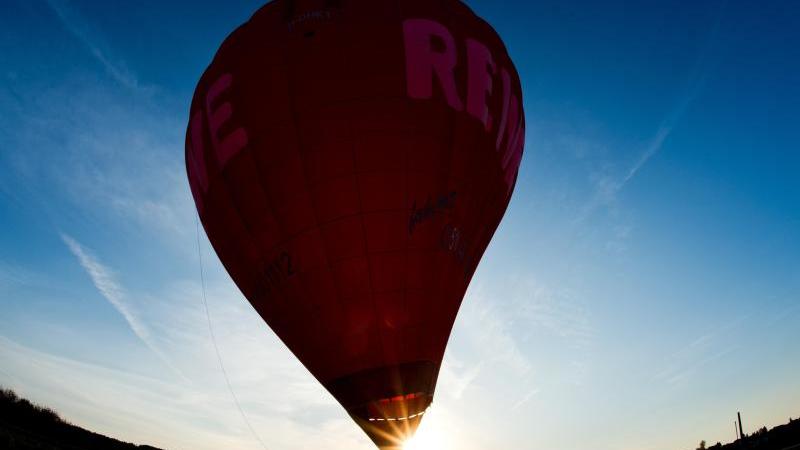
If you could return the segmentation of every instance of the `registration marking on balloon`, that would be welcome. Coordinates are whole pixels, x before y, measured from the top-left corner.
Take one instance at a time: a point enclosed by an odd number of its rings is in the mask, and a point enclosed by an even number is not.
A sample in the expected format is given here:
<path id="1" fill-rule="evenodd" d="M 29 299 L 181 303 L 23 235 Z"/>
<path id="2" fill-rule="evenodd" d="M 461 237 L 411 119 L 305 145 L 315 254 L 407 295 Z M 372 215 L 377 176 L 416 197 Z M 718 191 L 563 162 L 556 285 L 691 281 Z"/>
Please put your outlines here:
<path id="1" fill-rule="evenodd" d="M 462 266 L 465 280 L 469 277 L 470 269 L 469 259 L 467 253 L 469 246 L 469 241 L 464 236 L 460 228 L 448 222 L 443 228 L 440 238 L 440 244 L 441 248 L 453 254 L 459 264 Z"/>
<path id="2" fill-rule="evenodd" d="M 330 20 L 333 15 L 331 11 L 327 10 L 316 10 L 303 13 L 295 17 L 286 24 L 288 31 L 293 31 L 297 26 L 308 22 L 315 21 Z"/>
<path id="3" fill-rule="evenodd" d="M 417 225 L 432 218 L 435 214 L 451 210 L 455 207 L 457 192 L 453 191 L 446 194 L 438 196 L 434 202 L 429 196 L 422 206 L 418 208 L 416 200 L 414 201 L 409 221 L 409 234 L 413 233 Z"/>
<path id="4" fill-rule="evenodd" d="M 268 295 L 285 283 L 288 279 L 296 273 L 295 269 L 293 265 L 291 255 L 284 251 L 276 258 L 269 263 L 262 266 L 259 272 L 261 276 L 257 281 L 256 292 L 260 295 Z"/>

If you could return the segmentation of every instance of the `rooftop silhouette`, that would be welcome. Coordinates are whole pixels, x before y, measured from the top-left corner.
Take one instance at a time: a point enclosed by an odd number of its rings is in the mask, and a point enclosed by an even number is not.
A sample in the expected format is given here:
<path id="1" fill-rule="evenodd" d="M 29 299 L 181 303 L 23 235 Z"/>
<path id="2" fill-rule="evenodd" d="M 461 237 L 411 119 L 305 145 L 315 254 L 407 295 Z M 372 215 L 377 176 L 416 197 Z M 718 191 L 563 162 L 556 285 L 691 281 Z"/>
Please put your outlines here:
<path id="1" fill-rule="evenodd" d="M 766 427 L 762 427 L 752 434 L 744 434 L 739 438 L 733 442 L 724 445 L 719 442 L 712 446 L 707 446 L 703 440 L 698 447 L 698 450 L 736 450 L 740 449 L 757 450 L 791 450 L 800 449 L 800 420 L 790 418 L 788 423 L 780 425 L 768 430 Z"/>

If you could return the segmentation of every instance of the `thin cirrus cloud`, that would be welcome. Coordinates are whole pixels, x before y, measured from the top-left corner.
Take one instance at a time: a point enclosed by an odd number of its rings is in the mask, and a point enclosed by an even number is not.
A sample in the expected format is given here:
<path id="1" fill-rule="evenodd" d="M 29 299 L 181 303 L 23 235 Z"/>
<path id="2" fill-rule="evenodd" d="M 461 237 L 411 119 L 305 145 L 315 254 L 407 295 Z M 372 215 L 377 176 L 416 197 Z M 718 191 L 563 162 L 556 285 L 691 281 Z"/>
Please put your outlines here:
<path id="1" fill-rule="evenodd" d="M 0 260 L 0 291 L 20 286 L 29 286 L 38 284 L 42 284 L 43 280 L 39 275 L 18 265 L 10 264 Z"/>
<path id="2" fill-rule="evenodd" d="M 86 249 L 72 237 L 62 233 L 61 237 L 71 252 L 78 260 L 82 268 L 86 271 L 95 287 L 99 292 L 123 317 L 134 334 L 172 370 L 181 377 L 185 379 L 183 375 L 156 345 L 149 329 L 142 321 L 132 305 L 128 303 L 125 292 L 115 278 L 112 271 L 101 263 Z"/>
<path id="3" fill-rule="evenodd" d="M 685 385 L 692 377 L 702 372 L 703 368 L 727 356 L 735 351 L 740 347 L 740 343 L 735 337 L 746 321 L 763 320 L 748 314 L 713 326 L 703 334 L 677 350 L 665 358 L 663 366 L 653 375 L 652 379 L 673 386 Z"/>
<path id="4" fill-rule="evenodd" d="M 140 84 L 136 76 L 121 63 L 113 61 L 108 55 L 108 51 L 103 49 L 106 47 L 101 42 L 94 34 L 88 24 L 74 9 L 67 0 L 47 0 L 46 3 L 55 14 L 68 32 L 85 45 L 88 50 L 97 61 L 102 65 L 105 70 L 111 77 L 122 85 L 130 89 L 139 89 L 143 88 Z"/>
<path id="5" fill-rule="evenodd" d="M 0 350 L 6 382 L 35 401 L 44 401 L 78 424 L 117 438 L 169 448 L 215 449 L 219 448 L 264 449 L 245 428 L 206 351 L 190 355 L 194 366 L 188 374 L 192 383 L 160 379 L 59 356 L 35 349 L 0 335 Z M 250 333 L 251 342 L 240 338 L 238 329 L 232 322 L 249 329 L 250 317 L 224 315 L 219 326 L 224 332 L 221 341 L 229 367 L 235 368 L 248 362 L 259 369 L 257 374 L 233 369 L 233 381 L 237 390 L 244 394 L 247 417 L 265 437 L 267 449 L 278 449 L 325 448 L 336 450 L 370 448 L 361 433 L 311 379 L 295 368 L 286 367 L 286 359 L 272 351 L 265 336 L 255 337 Z M 189 325 L 185 332 L 199 335 L 200 327 Z M 192 353 L 193 344 L 180 350 Z M 181 304 L 180 300 L 170 299 L 171 303 Z"/>
<path id="6" fill-rule="evenodd" d="M 9 197 L 16 198 L 20 208 L 38 212 L 44 211 L 54 226 L 59 227 L 67 220 L 92 218 L 121 219 L 126 226 L 147 229 L 171 245 L 191 242 L 193 226 L 192 205 L 184 174 L 181 147 L 182 132 L 176 115 L 163 115 L 150 103 L 138 104 L 132 96 L 122 93 L 120 89 L 88 82 L 80 77 L 68 74 L 44 93 L 23 85 L 13 87 L 34 99 L 29 103 L 14 105 L 21 113 L 12 115 L 15 131 L 5 148 L 0 149 L 0 156 L 8 161 L 9 172 L 0 178 L 0 191 L 7 190 Z M 71 204 L 68 209 L 53 199 L 63 199 Z M 13 188 L 2 188 L 6 183 L 13 184 Z M 15 146 L 27 151 L 11 151 Z M 10 106 L 0 103 L 0 108 Z"/>
<path id="7" fill-rule="evenodd" d="M 98 205 L 113 210 L 126 220 L 134 219 L 136 225 L 144 226 L 158 232 L 185 237 L 192 224 L 190 195 L 183 176 L 182 145 L 182 117 L 175 113 L 162 111 L 149 94 L 157 87 L 142 83 L 124 60 L 116 57 L 104 38 L 69 0 L 45 0 L 45 4 L 63 29 L 58 31 L 94 58 L 110 79 L 87 82 L 81 74 L 65 73 L 56 84 L 45 92 L 31 91 L 23 84 L 13 87 L 34 100 L 17 106 L 20 120 L 12 140 L 23 146 L 49 150 L 55 146 L 61 147 L 55 155 L 45 151 L 13 155 L 19 169 L 17 175 L 31 192 L 38 193 L 38 183 L 42 176 L 59 184 L 58 189 L 92 214 Z M 40 200 L 44 209 L 52 209 L 48 201 Z M 55 218 L 59 212 L 50 212 Z"/>
<path id="8" fill-rule="evenodd" d="M 627 171 L 623 177 L 617 177 L 607 173 L 593 174 L 594 194 L 573 223 L 582 223 L 600 208 L 612 205 L 616 200 L 619 193 L 645 166 L 661 149 L 671 133 L 675 123 L 681 115 L 672 115 L 660 124 L 656 132 L 645 149 L 639 155 L 638 159 Z M 682 103 L 684 106 L 677 108 L 682 112 L 692 99 L 687 96 Z"/>
<path id="9" fill-rule="evenodd" d="M 584 221 L 600 208 L 612 205 L 616 200 L 618 193 L 622 191 L 629 182 L 637 176 L 653 157 L 659 153 L 677 125 L 702 90 L 707 80 L 717 63 L 715 52 L 717 46 L 721 14 L 712 25 L 706 39 L 698 49 L 697 59 L 694 65 L 688 73 L 686 87 L 659 124 L 652 136 L 633 164 L 624 172 L 624 176 L 615 176 L 607 173 L 593 174 L 594 194 L 573 223 L 580 223 Z"/>
<path id="10" fill-rule="evenodd" d="M 231 389 L 244 400 L 242 413 L 256 430 L 271 430 L 263 446 L 249 433 L 239 427 L 241 418 L 231 409 L 234 405 L 230 393 L 224 390 L 220 370 L 213 358 L 207 326 L 201 317 L 200 288 L 194 281 L 173 280 L 155 295 L 139 294 L 135 304 L 130 301 L 130 295 L 117 279 L 113 270 L 105 265 L 88 249 L 72 237 L 62 233 L 61 238 L 89 276 L 96 289 L 123 317 L 135 335 L 167 365 L 182 378 L 176 382 L 167 382 L 179 398 L 195 399 L 206 407 L 208 402 L 223 403 L 226 409 L 204 409 L 206 415 L 197 417 L 172 417 L 177 426 L 192 428 L 191 422 L 226 420 L 233 428 L 210 443 L 193 442 L 190 448 L 227 448 L 226 435 L 242 441 L 235 447 L 274 448 L 293 448 L 288 443 L 319 442 L 321 448 L 359 448 L 365 441 L 344 417 L 344 413 L 288 352 L 266 329 L 260 318 L 250 310 L 229 282 L 213 283 L 207 286 L 214 329 L 219 333 L 218 343 L 225 368 L 230 374 Z M 114 372 L 125 381 L 115 388 L 123 392 L 149 389 L 147 381 L 126 372 Z M 178 405 L 160 403 L 154 396 L 150 405 L 137 401 L 137 411 L 154 409 L 153 413 L 166 416 L 173 414 Z M 337 429 L 333 435 L 345 436 L 350 443 L 345 446 L 326 441 L 330 436 L 323 433 L 312 433 L 308 423 Z M 152 426 L 148 421 L 136 426 L 147 429 Z M 210 271 L 220 270 L 217 264 L 211 264 Z M 74 404 L 67 404 L 67 411 L 77 408 Z M 164 442 L 162 435 L 154 443 Z M 188 370 L 185 374 L 177 366 Z M 104 403 L 98 409 L 109 407 Z"/>
<path id="11" fill-rule="evenodd" d="M 236 432 L 235 414 L 230 410 L 227 397 L 222 393 L 210 390 L 200 393 L 182 384 L 167 382 L 54 355 L 29 347 L 0 335 L 0 352 L 8 370 L 11 386 L 35 400 L 41 398 L 46 399 L 48 405 L 56 408 L 72 422 L 115 437 L 140 443 L 145 442 L 169 448 L 229 448 L 257 449 L 248 435 Z M 225 426 L 203 427 L 196 424 L 205 422 L 214 415 Z M 95 411 L 104 411 L 98 416 Z"/>

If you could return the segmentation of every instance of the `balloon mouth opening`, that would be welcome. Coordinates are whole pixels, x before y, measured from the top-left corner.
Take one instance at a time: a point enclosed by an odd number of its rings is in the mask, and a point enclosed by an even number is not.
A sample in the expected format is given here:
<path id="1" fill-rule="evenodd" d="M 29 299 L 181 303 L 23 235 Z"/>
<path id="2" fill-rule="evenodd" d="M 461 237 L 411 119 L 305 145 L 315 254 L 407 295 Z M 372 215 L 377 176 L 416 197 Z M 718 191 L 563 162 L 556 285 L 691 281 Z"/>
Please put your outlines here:
<path id="1" fill-rule="evenodd" d="M 438 373 L 438 365 L 425 361 L 370 369 L 335 380 L 326 386 L 345 408 L 349 414 L 379 448 L 401 448 L 404 443 L 413 436 L 432 402 L 435 384 Z"/>
<path id="2" fill-rule="evenodd" d="M 432 396 L 421 392 L 398 396 L 378 400 L 367 405 L 367 420 L 371 422 L 396 421 L 400 421 L 409 420 L 424 415 L 432 401 Z"/>
<path id="3" fill-rule="evenodd" d="M 413 392 L 379 399 L 348 409 L 349 414 L 375 444 L 382 449 L 397 449 L 402 448 L 406 441 L 413 437 L 423 418 L 432 403 L 433 395 L 425 392 Z"/>
<path id="4" fill-rule="evenodd" d="M 428 410 L 432 401 L 432 395 L 420 392 L 380 399 L 369 403 L 365 406 L 348 411 L 356 422 L 380 448 L 399 448 L 414 435 L 424 415 Z"/>

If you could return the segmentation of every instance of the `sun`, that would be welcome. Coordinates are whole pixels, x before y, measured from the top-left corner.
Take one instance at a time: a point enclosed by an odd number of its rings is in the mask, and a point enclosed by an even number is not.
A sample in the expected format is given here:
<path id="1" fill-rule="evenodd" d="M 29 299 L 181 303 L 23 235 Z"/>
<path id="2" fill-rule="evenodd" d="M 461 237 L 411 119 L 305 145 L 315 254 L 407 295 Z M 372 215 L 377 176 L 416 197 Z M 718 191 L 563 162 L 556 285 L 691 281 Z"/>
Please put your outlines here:
<path id="1" fill-rule="evenodd" d="M 450 450 L 445 434 L 442 431 L 441 425 L 437 419 L 438 415 L 434 414 L 428 413 L 422 423 L 416 434 L 410 439 L 404 443 L 403 450 Z"/>
<path id="2" fill-rule="evenodd" d="M 417 433 L 416 435 L 404 443 L 403 450 L 444 450 L 443 441 L 437 433 Z"/>

